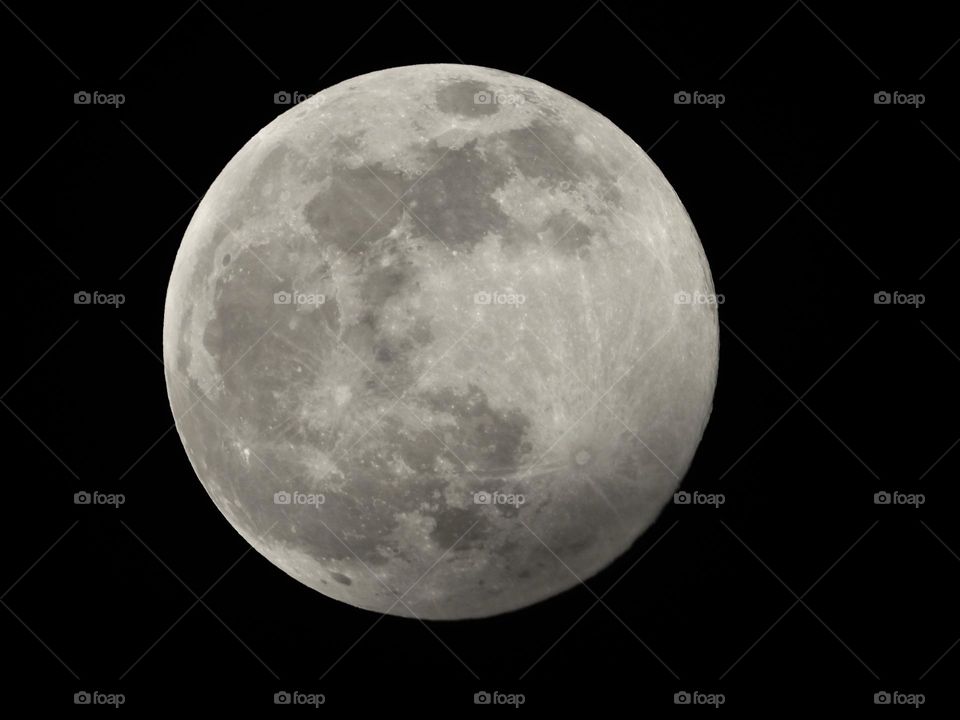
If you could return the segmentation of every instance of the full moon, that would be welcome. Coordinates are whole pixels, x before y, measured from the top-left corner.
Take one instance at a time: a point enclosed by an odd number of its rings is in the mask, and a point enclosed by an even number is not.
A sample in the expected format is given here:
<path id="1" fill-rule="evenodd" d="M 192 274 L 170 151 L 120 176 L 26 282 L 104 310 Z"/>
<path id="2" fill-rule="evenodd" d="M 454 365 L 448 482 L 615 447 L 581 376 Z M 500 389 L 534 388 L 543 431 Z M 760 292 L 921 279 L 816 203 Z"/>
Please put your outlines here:
<path id="1" fill-rule="evenodd" d="M 165 304 L 163 347 L 168 393 L 177 428 L 195 472 L 220 512 L 254 548 L 291 577 L 333 599 L 380 613 L 439 620 L 484 617 L 529 606 L 585 581 L 627 550 L 670 500 L 692 460 L 710 413 L 718 366 L 718 322 L 712 277 L 696 231 L 674 190 L 642 149 L 601 114 L 557 90 L 522 76 L 480 67 L 436 64 L 393 68 L 345 81 L 288 108 L 240 149 L 210 186 L 187 228 L 174 265 Z"/>

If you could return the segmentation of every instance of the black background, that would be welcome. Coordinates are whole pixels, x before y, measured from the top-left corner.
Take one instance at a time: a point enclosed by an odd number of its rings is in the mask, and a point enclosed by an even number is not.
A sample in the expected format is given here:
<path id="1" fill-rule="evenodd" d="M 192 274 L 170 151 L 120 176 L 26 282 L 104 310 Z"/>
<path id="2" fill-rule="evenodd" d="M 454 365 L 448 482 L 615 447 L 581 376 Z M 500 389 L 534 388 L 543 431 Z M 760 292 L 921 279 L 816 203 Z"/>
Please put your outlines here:
<path id="1" fill-rule="evenodd" d="M 6 133 L 0 183 L 5 260 L 5 502 L 2 630 L 6 703 L 72 708 L 75 691 L 123 692 L 127 712 L 158 706 L 272 709 L 275 691 L 323 692 L 326 712 L 380 706 L 404 712 L 439 708 L 471 712 L 477 690 L 524 693 L 524 709 L 593 706 L 707 712 L 673 705 L 680 690 L 724 693 L 726 709 L 798 707 L 873 711 L 875 691 L 921 692 L 928 708 L 958 706 L 960 535 L 956 521 L 958 332 L 951 283 L 959 265 L 957 204 L 960 140 L 956 111 L 960 25 L 941 4 L 851 5 L 845 10 L 817 0 L 749 5 L 652 3 L 312 4 L 179 3 L 47 6 L 9 0 L 0 11 Z M 291 579 L 248 548 L 209 501 L 172 428 L 160 356 L 163 298 L 176 250 L 196 202 L 231 156 L 282 109 L 272 102 L 276 91 L 314 92 L 355 75 L 395 65 L 459 61 L 526 74 L 583 101 L 612 120 L 647 150 L 678 192 L 697 227 L 722 296 L 720 374 L 711 421 L 683 488 L 726 495 L 722 508 L 669 506 L 628 553 L 583 586 L 530 608 L 487 620 L 441 623 L 378 616 L 326 598 Z M 120 309 L 74 305 L 76 291 L 122 292 L 127 301 Z M 123 492 L 121 509 L 74 505 L 75 491 Z M 81 90 L 125 94 L 122 107 L 74 105 L 73 94 Z M 922 107 L 876 105 L 873 94 L 882 90 L 924 94 Z M 926 297 L 921 308 L 874 304 L 874 292 L 894 290 Z M 875 505 L 881 489 L 925 494 L 923 507 Z M 720 108 L 673 103 L 683 90 L 725 95 Z"/>

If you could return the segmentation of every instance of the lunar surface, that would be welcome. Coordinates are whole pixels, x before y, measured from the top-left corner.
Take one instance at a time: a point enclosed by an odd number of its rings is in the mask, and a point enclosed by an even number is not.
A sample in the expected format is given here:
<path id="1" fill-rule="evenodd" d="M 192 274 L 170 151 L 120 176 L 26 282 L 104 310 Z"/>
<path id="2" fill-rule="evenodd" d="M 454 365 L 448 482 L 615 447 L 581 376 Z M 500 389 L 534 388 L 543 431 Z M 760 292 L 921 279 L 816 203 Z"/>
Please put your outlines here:
<path id="1" fill-rule="evenodd" d="M 711 273 L 692 223 L 671 186 L 645 153 L 610 121 L 571 97 L 525 77 L 463 65 L 422 65 L 371 73 L 334 86 L 285 111 L 247 143 L 216 178 L 191 220 L 176 259 L 166 298 L 163 347 L 170 403 L 189 459 L 210 497 L 235 529 L 259 552 L 292 577 L 331 598 L 374 611 L 430 619 L 478 618 L 521 608 L 570 588 L 612 562 L 653 522 L 687 471 L 710 413 L 718 362 L 718 328 Z"/>

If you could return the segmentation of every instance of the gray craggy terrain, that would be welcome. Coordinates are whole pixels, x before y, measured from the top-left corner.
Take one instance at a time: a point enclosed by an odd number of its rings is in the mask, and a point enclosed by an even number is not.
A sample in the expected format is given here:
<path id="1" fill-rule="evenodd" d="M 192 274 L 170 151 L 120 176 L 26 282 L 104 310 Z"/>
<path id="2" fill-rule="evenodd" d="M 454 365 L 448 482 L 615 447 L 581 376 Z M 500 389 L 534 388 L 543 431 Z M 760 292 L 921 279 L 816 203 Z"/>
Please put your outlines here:
<path id="1" fill-rule="evenodd" d="M 173 270 L 165 308 L 164 352 L 170 401 L 190 461 L 217 507 L 256 549 L 292 576 L 328 596 L 371 610 L 438 619 L 486 616 L 522 607 L 585 580 L 624 551 L 655 518 L 687 469 L 708 418 L 717 371 L 717 315 L 712 303 L 676 303 L 677 292 L 703 297 L 714 292 L 708 266 L 689 218 L 669 184 L 641 149 L 609 121 L 574 99 L 529 79 L 479 67 L 428 64 L 382 71 L 341 83 L 285 112 L 246 144 L 210 187 L 187 230 Z"/>

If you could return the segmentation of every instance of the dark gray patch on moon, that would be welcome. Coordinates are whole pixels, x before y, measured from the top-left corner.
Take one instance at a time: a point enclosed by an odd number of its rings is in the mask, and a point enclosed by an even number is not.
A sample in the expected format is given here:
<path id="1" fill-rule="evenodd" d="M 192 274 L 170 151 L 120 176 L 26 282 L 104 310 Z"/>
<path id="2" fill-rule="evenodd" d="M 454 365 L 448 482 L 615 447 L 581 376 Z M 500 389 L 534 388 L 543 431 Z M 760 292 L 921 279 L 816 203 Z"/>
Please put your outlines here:
<path id="1" fill-rule="evenodd" d="M 492 101 L 482 102 L 488 98 L 492 100 L 490 87 L 485 83 L 472 80 L 463 80 L 444 85 L 437 90 L 435 95 L 438 109 L 446 113 L 454 113 L 466 117 L 480 117 L 492 115 L 499 111 L 499 106 Z"/>
<path id="2" fill-rule="evenodd" d="M 551 184 L 570 184 L 582 182 L 594 178 L 601 188 L 598 194 L 608 205 L 611 211 L 621 209 L 622 200 L 616 177 L 594 153 L 578 148 L 576 129 L 545 119 L 533 121 L 529 127 L 516 129 L 505 133 L 503 148 L 523 176 L 542 179 Z"/>
<path id="3" fill-rule="evenodd" d="M 361 254 L 369 251 L 369 245 L 362 242 L 367 239 L 375 240 L 387 234 L 400 220 L 404 208 L 396 201 L 410 183 L 399 174 L 390 172 L 381 166 L 354 168 L 341 167 L 334 168 L 328 177 L 329 187 L 317 193 L 304 208 L 305 220 L 314 229 L 318 242 L 334 244 L 340 251 Z"/>
<path id="4" fill-rule="evenodd" d="M 486 394 L 478 386 L 470 385 L 467 393 L 462 395 L 449 388 L 423 393 L 429 406 L 439 411 L 447 412 L 458 419 L 458 426 L 455 434 L 451 437 L 457 456 L 476 472 L 497 471 L 501 469 L 514 469 L 522 466 L 525 454 L 532 450 L 530 443 L 525 440 L 525 434 L 531 423 L 530 419 L 518 410 L 499 411 L 490 407 Z"/>
<path id="5" fill-rule="evenodd" d="M 434 235 L 450 248 L 468 248 L 480 242 L 487 233 L 497 233 L 509 238 L 507 231 L 512 221 L 502 210 L 493 195 L 505 183 L 509 176 L 507 167 L 497 160 L 495 156 L 483 155 L 478 151 L 476 141 L 465 146 L 445 152 L 427 175 L 413 187 L 409 195 L 412 208 L 418 223 L 423 226 L 425 234 Z"/>
<path id="6" fill-rule="evenodd" d="M 594 233 L 588 225 L 577 219 L 568 211 L 564 211 L 551 216 L 544 222 L 542 230 L 547 234 L 547 244 L 566 256 L 585 257 L 593 241 Z"/>

